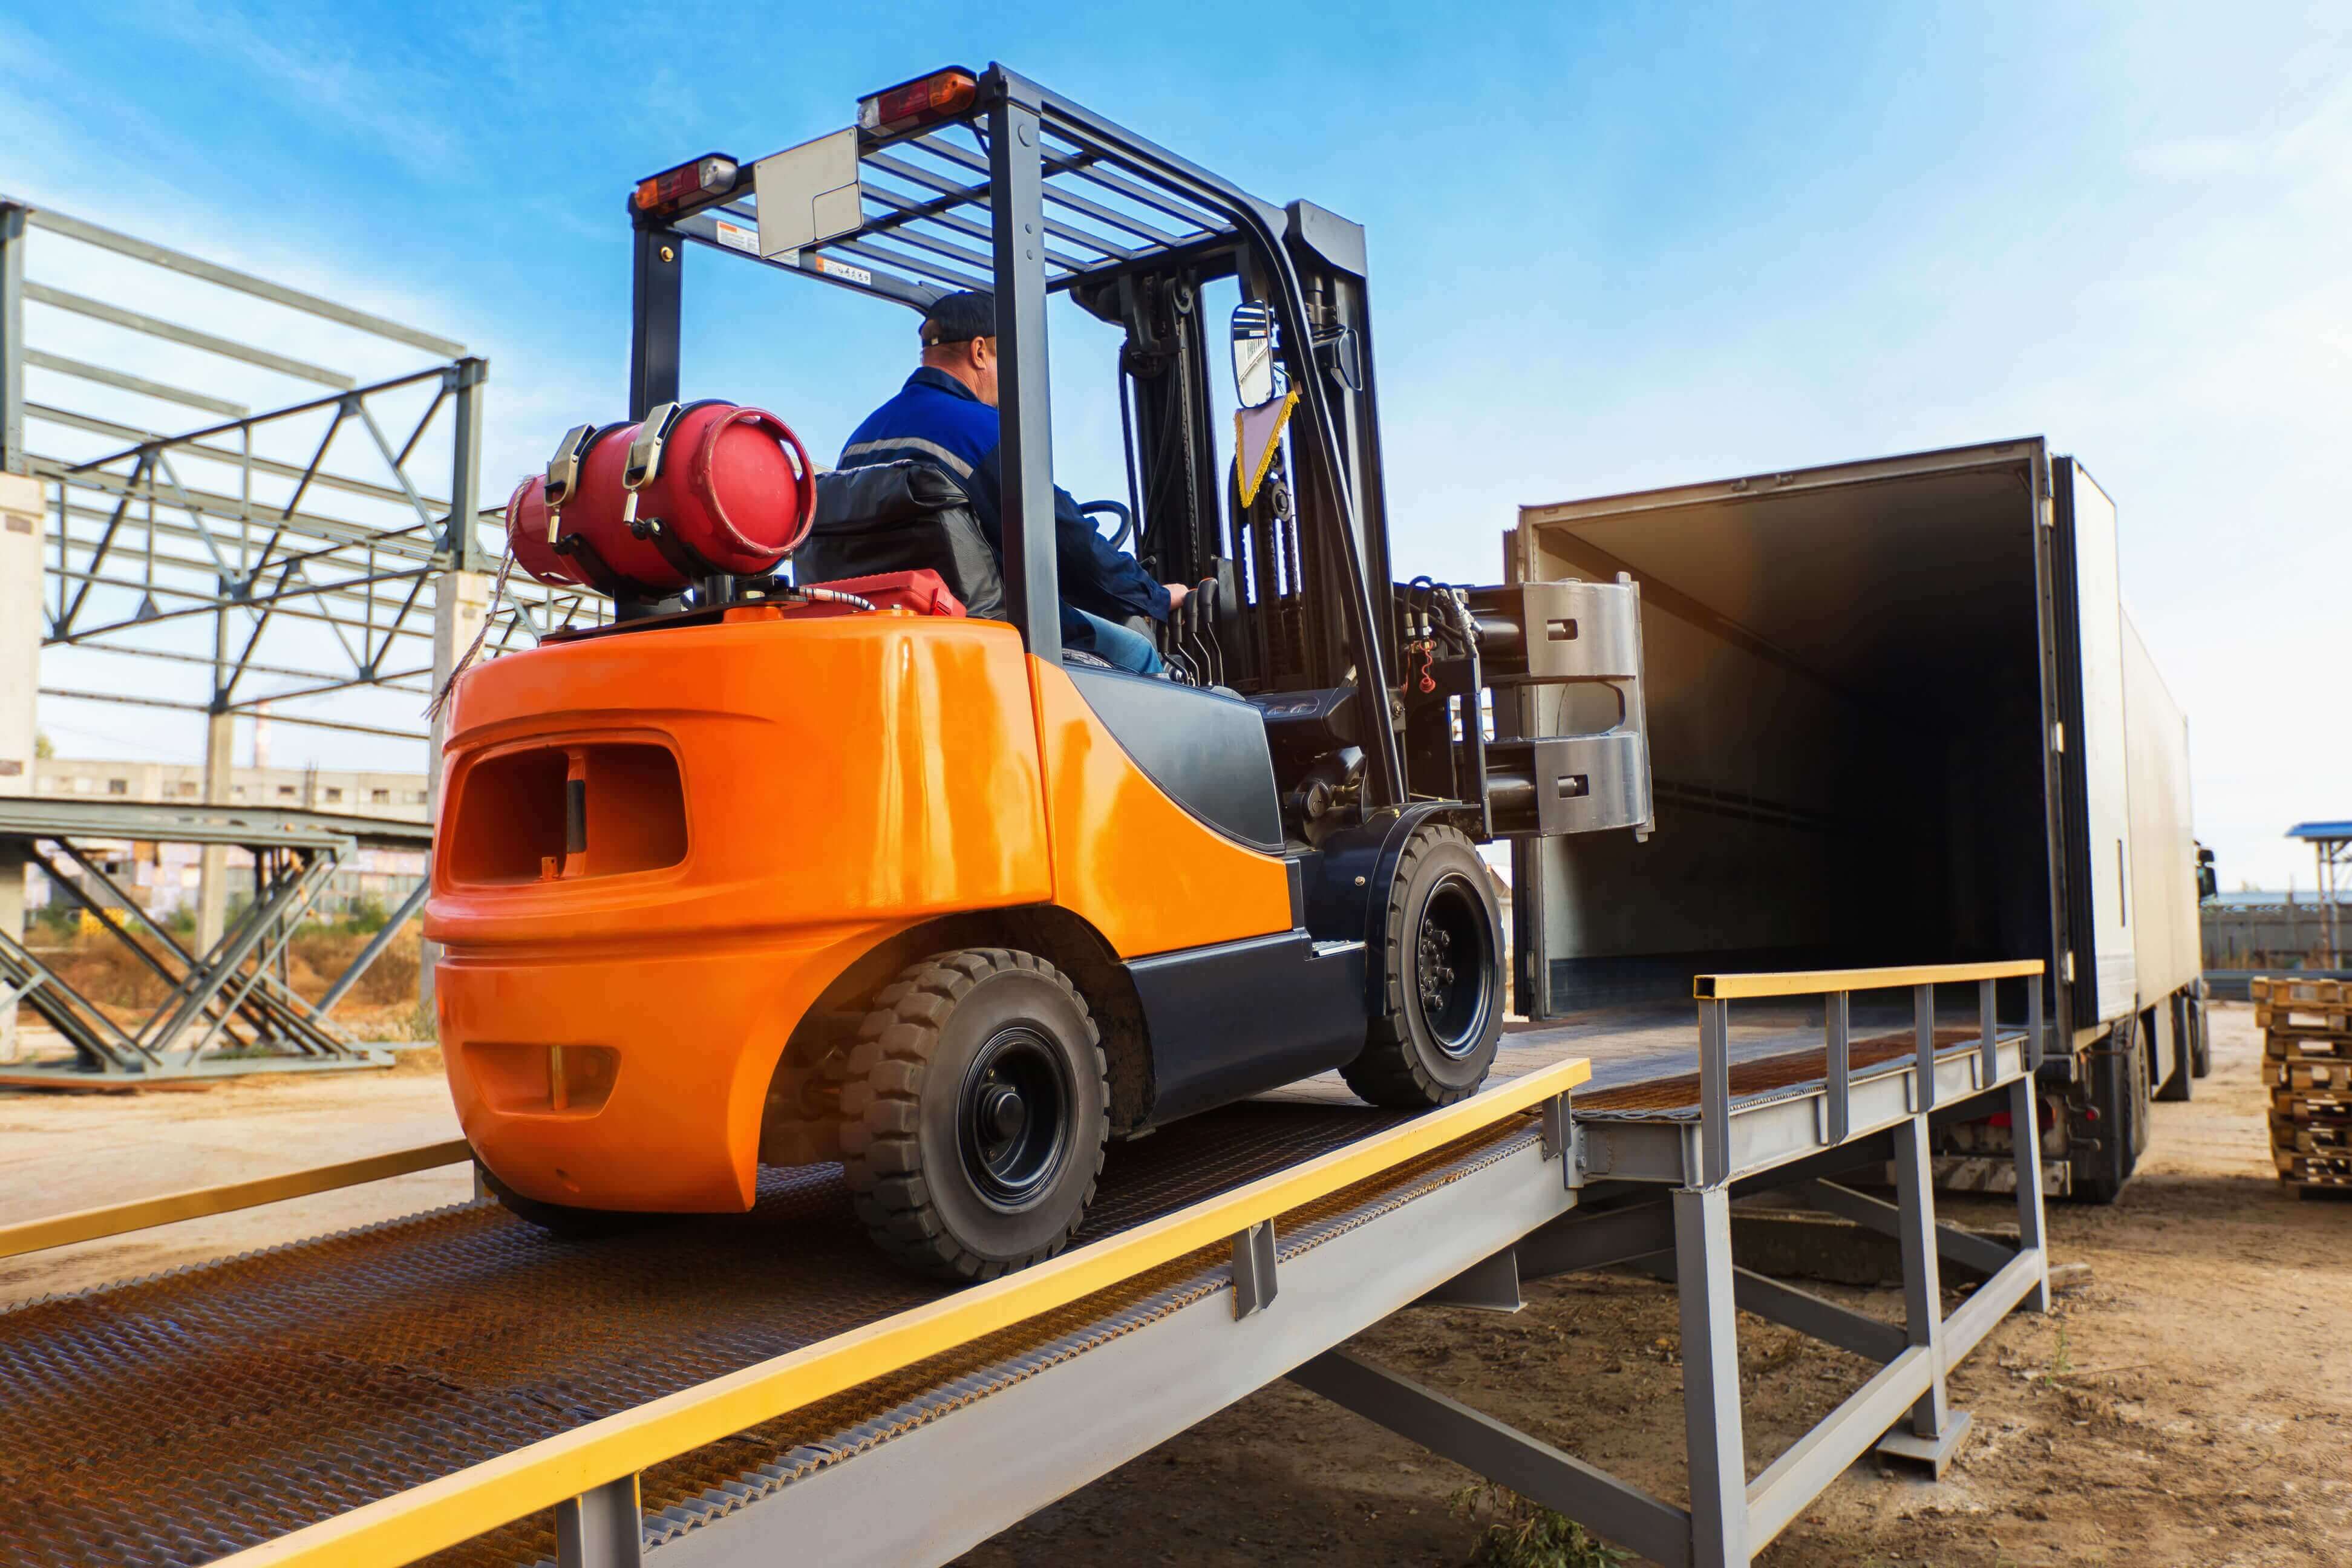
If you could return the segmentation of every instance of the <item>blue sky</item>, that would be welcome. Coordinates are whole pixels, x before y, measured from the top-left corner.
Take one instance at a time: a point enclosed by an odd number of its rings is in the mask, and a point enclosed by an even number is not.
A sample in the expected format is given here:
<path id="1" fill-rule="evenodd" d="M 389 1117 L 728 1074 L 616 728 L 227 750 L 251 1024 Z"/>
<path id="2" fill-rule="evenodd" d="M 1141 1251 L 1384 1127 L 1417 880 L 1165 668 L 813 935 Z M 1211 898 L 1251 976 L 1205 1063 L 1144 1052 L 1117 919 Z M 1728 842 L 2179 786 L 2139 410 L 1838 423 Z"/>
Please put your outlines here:
<path id="1" fill-rule="evenodd" d="M 341 298 L 464 341 L 493 363 L 489 500 L 556 433 L 620 411 L 628 303 L 621 201 L 632 179 L 709 148 L 755 155 L 839 127 L 862 92 L 940 63 L 1000 59 L 1275 198 L 1310 197 L 1369 226 L 1398 560 L 1454 579 L 1492 578 L 1499 532 L 1519 504 L 2034 433 L 2080 456 L 2120 504 L 2125 584 L 2136 617 L 2191 721 L 2200 832 L 2221 851 L 2225 883 L 2311 884 L 2308 862 L 2277 837 L 2292 820 L 2352 812 L 2352 730 L 2326 714 L 2340 685 L 2352 370 L 2352 16 L 2341 5 L 1102 6 L 1015 17 L 1009 7 L 111 6 L 0 16 L 0 189 Z M 690 393 L 737 396 L 776 408 L 822 453 L 898 379 L 907 319 L 782 279 L 726 278 L 729 291 L 689 284 Z M 1119 493 L 1106 348 L 1074 331 L 1056 342 L 1062 478 L 1076 490 Z M 194 755 L 194 725 L 51 704 L 62 750 Z M 405 756 L 321 734 L 285 737 L 326 762 Z M 696 281 L 714 285 L 719 258 L 695 257 Z"/>

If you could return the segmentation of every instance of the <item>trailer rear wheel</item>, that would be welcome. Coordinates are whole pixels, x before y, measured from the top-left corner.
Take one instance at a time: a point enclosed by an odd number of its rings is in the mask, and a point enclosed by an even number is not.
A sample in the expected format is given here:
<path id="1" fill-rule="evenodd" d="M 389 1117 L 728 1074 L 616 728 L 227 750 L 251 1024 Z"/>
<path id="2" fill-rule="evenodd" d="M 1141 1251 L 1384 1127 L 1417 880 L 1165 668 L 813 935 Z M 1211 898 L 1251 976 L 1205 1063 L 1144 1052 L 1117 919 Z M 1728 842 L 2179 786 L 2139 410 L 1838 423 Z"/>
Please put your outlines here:
<path id="1" fill-rule="evenodd" d="M 2116 1203 L 2135 1170 L 2137 1158 L 2146 1147 L 2151 1116 L 2147 1051 L 2140 1037 L 2137 1014 L 2114 1026 L 2101 1048 L 2090 1054 L 2092 1102 L 2100 1113 L 2095 1130 L 2100 1147 L 2089 1152 L 2088 1165 L 2076 1171 L 2074 1193 L 2095 1205 Z"/>
<path id="2" fill-rule="evenodd" d="M 1370 1023 L 1363 1053 L 1340 1070 L 1351 1091 L 1374 1105 L 1410 1109 L 1451 1104 L 1475 1092 L 1493 1065 L 1504 1009 L 1501 925 L 1490 875 L 1465 834 L 1433 823 L 1420 827 L 1399 858 L 1388 891 L 1384 932 L 1385 1007 Z"/>
<path id="3" fill-rule="evenodd" d="M 840 1147 L 857 1215 L 883 1251 L 909 1267 L 950 1279 L 984 1279 L 1044 1260 L 1067 1246 L 1094 1194 L 1108 1131 L 1108 1070 L 1097 1027 L 1084 1001 L 1061 971 L 1034 954 L 1001 949 L 969 949 L 932 956 L 909 966 L 879 993 L 843 1067 Z"/>
<path id="4" fill-rule="evenodd" d="M 2193 1007 L 2182 1006 L 2177 998 L 2168 997 L 2158 1004 L 2172 1029 L 2174 1063 L 2171 1072 L 2154 1084 L 2152 1099 L 2158 1101 L 2175 1102 L 2190 1100 L 2196 1074 L 2195 1060 Z M 2151 1021 L 2159 1015 L 2151 1012 L 2147 1016 Z"/>

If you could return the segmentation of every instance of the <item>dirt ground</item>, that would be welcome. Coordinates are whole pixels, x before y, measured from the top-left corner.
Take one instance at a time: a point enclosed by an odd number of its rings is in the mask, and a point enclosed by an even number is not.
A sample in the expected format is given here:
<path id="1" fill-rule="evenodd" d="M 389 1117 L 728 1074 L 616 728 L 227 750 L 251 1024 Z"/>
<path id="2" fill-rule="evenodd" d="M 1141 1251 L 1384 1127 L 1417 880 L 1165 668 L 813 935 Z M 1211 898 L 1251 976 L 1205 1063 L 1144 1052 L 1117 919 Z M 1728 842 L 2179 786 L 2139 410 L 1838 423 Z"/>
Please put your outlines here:
<path id="1" fill-rule="evenodd" d="M 1974 1436 L 1939 1487 L 1864 1460 L 1757 1560 L 1771 1568 L 2069 1564 L 2336 1565 L 2352 1556 L 2352 1203 L 2299 1201 L 2271 1175 L 2251 1009 L 2215 1005 L 2215 1071 L 2189 1103 L 2158 1105 L 2152 1150 L 2118 1205 L 2051 1209 L 2053 1257 L 2090 1269 L 2047 1318 L 2011 1317 L 1951 1379 L 1953 1405 L 1974 1413 Z M 969 1568 L 1026 1564 L 1466 1563 L 1480 1529 L 1448 1507 L 1470 1475 L 1285 1384 L 1260 1392 L 967 1555 Z M 0 1223 L 453 1136 L 455 1127 L 429 1055 L 389 1074 L 247 1080 L 200 1091 L 115 1098 L 0 1096 Z M 1527 1310 L 1510 1318 L 1444 1308 L 1407 1311 L 1361 1336 L 1354 1348 L 1676 1501 L 1683 1498 L 1680 1385 L 1674 1298 L 1665 1286 L 1610 1276 L 1531 1284 Z M 462 1199 L 470 1177 L 461 1167 L 0 1264 L 0 1303 L 104 1282 Z M 1740 1320 L 1750 1475 L 1859 1384 L 1865 1364 L 1757 1319 Z M 1945 1217 L 1990 1225 L 2009 1217 L 2005 1201 L 1948 1201 Z M 1900 1315 L 1895 1293 L 1813 1287 L 1889 1319 Z"/>

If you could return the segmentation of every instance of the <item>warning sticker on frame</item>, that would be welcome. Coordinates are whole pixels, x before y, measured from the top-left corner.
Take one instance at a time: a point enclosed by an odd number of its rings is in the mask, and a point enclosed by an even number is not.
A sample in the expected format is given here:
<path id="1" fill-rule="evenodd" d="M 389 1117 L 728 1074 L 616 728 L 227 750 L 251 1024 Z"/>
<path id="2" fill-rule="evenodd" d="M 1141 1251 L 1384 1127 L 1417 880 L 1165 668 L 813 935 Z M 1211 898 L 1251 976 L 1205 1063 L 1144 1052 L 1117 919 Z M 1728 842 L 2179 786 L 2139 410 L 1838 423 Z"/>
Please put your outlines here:
<path id="1" fill-rule="evenodd" d="M 715 236 L 719 244 L 756 256 L 760 253 L 757 235 L 752 229 L 723 220 L 715 222 Z"/>
<path id="2" fill-rule="evenodd" d="M 871 286 L 874 275 L 868 270 L 820 256 L 812 258 L 814 267 L 822 273 L 860 286 Z"/>

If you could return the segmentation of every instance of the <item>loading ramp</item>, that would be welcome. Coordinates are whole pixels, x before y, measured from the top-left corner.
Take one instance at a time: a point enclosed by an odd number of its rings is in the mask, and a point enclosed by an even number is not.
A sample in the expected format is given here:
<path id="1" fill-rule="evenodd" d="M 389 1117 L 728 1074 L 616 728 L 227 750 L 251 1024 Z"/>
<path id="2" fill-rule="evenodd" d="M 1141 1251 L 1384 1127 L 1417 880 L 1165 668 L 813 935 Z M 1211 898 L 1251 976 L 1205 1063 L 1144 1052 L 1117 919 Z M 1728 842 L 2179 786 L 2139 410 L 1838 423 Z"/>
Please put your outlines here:
<path id="1" fill-rule="evenodd" d="M 1915 1028 L 1839 1037 L 1849 975 L 1778 980 L 1828 995 L 1821 1025 L 1735 1032 L 1725 998 L 1702 1004 L 1699 1048 L 1611 1061 L 1606 1088 L 1580 1056 L 1535 1066 L 1456 1106 L 1414 1117 L 1305 1100 L 1247 1103 L 1118 1148 L 1077 1247 L 1043 1268 L 944 1295 L 872 1256 L 829 1169 L 768 1172 L 752 1215 L 666 1225 L 593 1243 L 560 1243 L 483 1204 L 443 1211 L 0 1314 L 0 1379 L 15 1394 L 0 1426 L 12 1480 L 0 1502 L 0 1540 L 24 1563 L 940 1563 L 1284 1374 L 1663 1563 L 1742 1563 L 1888 1428 L 1933 1462 L 1962 1429 L 1943 1398 L 1943 1372 L 2012 1306 L 2042 1301 L 2039 1187 L 2021 1183 L 2019 1251 L 1936 1226 L 1923 1168 L 1927 1119 L 2024 1093 L 2038 1028 L 1937 1026 L 1935 980 L 1993 980 L 1950 967 L 1928 973 Z M 1337 1347 L 1388 1314 L 1422 1300 L 1512 1308 L 1523 1277 L 1628 1264 L 1673 1276 L 1682 1295 L 1693 1508 L 1664 1502 Z M 1888 1325 L 1730 1266 L 1729 1200 L 1752 1189 L 1789 1186 L 1903 1238 L 1910 1321 Z M 1884 1369 L 1755 1483 L 1744 1474 L 1732 1320 L 1735 1304 L 1874 1357 Z M 1992 1276 L 1948 1319 L 1939 1311 L 1938 1254 Z M 1886 1205 L 1825 1178 L 1893 1157 L 1897 1197 Z M 1519 1037 L 1520 1067 L 1543 1042 Z"/>

